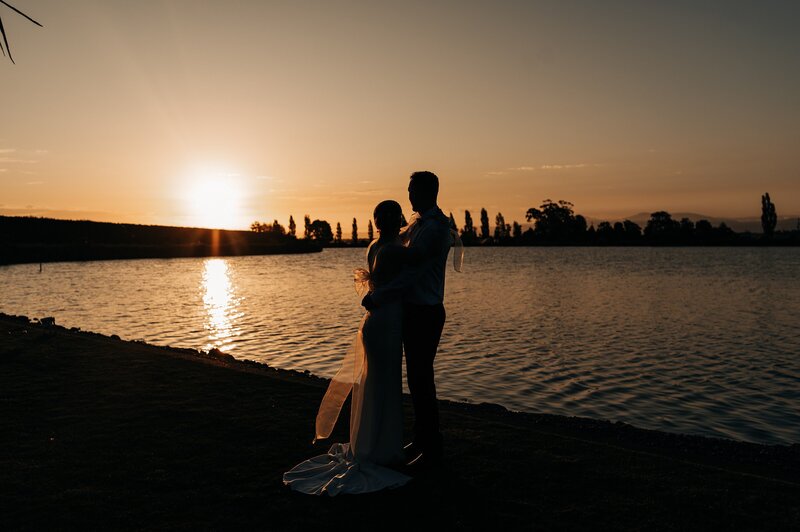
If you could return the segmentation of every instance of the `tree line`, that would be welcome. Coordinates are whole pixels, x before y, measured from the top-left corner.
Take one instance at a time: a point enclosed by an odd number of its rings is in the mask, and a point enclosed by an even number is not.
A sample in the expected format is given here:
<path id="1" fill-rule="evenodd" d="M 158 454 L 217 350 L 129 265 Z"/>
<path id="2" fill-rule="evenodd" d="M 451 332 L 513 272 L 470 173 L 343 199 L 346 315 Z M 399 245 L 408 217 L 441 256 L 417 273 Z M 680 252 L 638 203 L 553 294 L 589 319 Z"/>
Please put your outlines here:
<path id="1" fill-rule="evenodd" d="M 353 218 L 349 238 L 345 237 L 340 221 L 336 223 L 336 229 L 332 230 L 330 223 L 324 220 L 316 219 L 312 221 L 309 215 L 304 216 L 304 224 L 302 237 L 298 237 L 296 222 L 291 214 L 287 228 L 280 224 L 277 219 L 271 223 L 253 222 L 250 227 L 252 231 L 284 236 L 296 239 L 300 238 L 313 241 L 325 246 L 364 246 L 373 240 L 375 236 L 372 221 L 368 220 L 365 240 L 360 238 L 357 219 Z"/>
<path id="2" fill-rule="evenodd" d="M 695 221 L 685 218 L 676 221 L 668 211 L 653 212 L 644 227 L 628 219 L 616 222 L 602 221 L 596 227 L 575 211 L 572 203 L 564 200 L 554 201 L 547 199 L 537 208 L 529 208 L 523 216 L 530 225 L 526 230 L 515 220 L 508 224 L 500 211 L 494 217 L 494 225 L 490 225 L 490 215 L 484 207 L 480 210 L 479 225 L 475 224 L 470 210 L 464 210 L 464 225 L 459 229 L 452 212 L 449 216 L 451 228 L 458 231 L 465 246 L 584 245 L 748 245 L 771 244 L 800 245 L 800 220 L 796 231 L 776 231 L 777 217 L 775 206 L 768 193 L 762 196 L 762 234 L 737 233 L 723 222 L 715 226 L 706 219 Z M 372 220 L 368 221 L 366 240 L 359 239 L 357 220 L 353 218 L 350 239 L 343 238 L 341 223 L 337 222 L 335 232 L 326 220 L 311 220 L 307 214 L 304 218 L 304 238 L 326 246 L 365 245 L 374 239 Z M 288 231 L 276 220 L 271 224 L 253 223 L 250 229 L 260 232 L 270 232 L 297 238 L 294 219 L 290 215 Z"/>

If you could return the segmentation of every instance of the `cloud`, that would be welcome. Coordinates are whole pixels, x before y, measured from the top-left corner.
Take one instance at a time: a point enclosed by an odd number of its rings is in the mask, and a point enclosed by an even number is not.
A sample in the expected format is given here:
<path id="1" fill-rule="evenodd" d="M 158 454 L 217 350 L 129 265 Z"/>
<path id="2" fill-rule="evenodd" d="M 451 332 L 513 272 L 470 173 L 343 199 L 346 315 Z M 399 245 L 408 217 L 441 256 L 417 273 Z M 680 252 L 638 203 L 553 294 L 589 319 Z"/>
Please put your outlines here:
<path id="1" fill-rule="evenodd" d="M 546 164 L 539 167 L 544 170 L 556 170 L 578 168 L 583 168 L 591 165 L 584 163 L 579 163 L 575 164 Z"/>
<path id="2" fill-rule="evenodd" d="M 386 189 L 363 189 L 365 190 L 356 189 L 345 194 L 340 197 L 345 199 L 350 196 L 380 196 L 390 195 L 393 191 Z"/>
<path id="3" fill-rule="evenodd" d="M 0 172 L 7 172 L 8 169 L 4 168 L 0 168 Z"/>
<path id="4" fill-rule="evenodd" d="M 31 164 L 38 163 L 38 160 L 28 159 L 20 159 L 8 157 L 0 157 L 0 163 L 14 163 Z"/>
<path id="5" fill-rule="evenodd" d="M 29 181 L 31 182 L 26 182 L 26 185 L 32 186 L 39 185 L 43 184 L 43 181 Z"/>
<path id="6" fill-rule="evenodd" d="M 545 164 L 540 166 L 540 169 L 545 170 L 556 170 L 571 169 L 593 167 L 601 167 L 605 164 L 595 163 L 573 163 L 571 164 Z"/>
<path id="7" fill-rule="evenodd" d="M 257 175 L 259 176 L 255 176 L 255 179 L 262 181 L 269 181 L 275 183 L 283 183 L 286 181 L 285 180 L 274 176 L 262 175 Z"/>
<path id="8" fill-rule="evenodd" d="M 7 163 L 32 164 L 40 162 L 38 159 L 30 159 L 25 157 L 29 157 L 32 155 L 43 155 L 48 153 L 48 150 L 41 149 L 31 150 L 20 150 L 16 148 L 0 148 L 0 162 Z M 11 156 L 16 153 L 17 157 Z"/>
<path id="9" fill-rule="evenodd" d="M 534 172 L 538 170 L 556 170 L 573 169 L 589 167 L 599 167 L 604 165 L 596 163 L 572 163 L 570 164 L 543 164 L 539 166 L 526 165 L 514 167 L 509 167 L 505 170 L 501 171 L 489 171 L 484 174 L 488 176 L 498 176 L 507 174 L 509 172 Z"/>

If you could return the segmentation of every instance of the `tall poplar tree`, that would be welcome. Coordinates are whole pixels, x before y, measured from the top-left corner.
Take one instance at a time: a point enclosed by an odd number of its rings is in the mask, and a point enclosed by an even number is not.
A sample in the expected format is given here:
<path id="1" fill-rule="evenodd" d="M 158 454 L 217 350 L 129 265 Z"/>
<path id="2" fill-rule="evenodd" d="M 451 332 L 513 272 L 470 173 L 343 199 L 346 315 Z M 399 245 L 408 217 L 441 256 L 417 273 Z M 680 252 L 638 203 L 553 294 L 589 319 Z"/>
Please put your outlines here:
<path id="1" fill-rule="evenodd" d="M 471 214 L 469 210 L 465 210 L 465 222 L 464 227 L 461 233 L 467 239 L 475 237 L 475 230 Z"/>
<path id="2" fill-rule="evenodd" d="M 481 208 L 481 237 L 485 239 L 490 237 L 489 219 L 488 214 L 485 208 Z"/>

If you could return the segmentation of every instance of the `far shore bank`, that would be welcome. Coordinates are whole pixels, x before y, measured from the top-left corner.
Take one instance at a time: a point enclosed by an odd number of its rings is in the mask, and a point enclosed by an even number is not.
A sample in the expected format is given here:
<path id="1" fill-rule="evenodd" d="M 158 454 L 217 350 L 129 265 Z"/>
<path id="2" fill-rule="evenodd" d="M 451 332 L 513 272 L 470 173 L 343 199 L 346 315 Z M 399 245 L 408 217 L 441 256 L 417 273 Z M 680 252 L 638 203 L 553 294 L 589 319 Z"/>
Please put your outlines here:
<path id="1" fill-rule="evenodd" d="M 223 353 L 161 347 L 63 327 L 48 322 L 0 314 L 0 479 L 0 526 L 4 529 L 70 528 L 258 529 L 293 530 L 316 528 L 373 529 L 373 524 L 390 522 L 397 527 L 414 526 L 423 511 L 429 524 L 447 529 L 482 529 L 500 526 L 512 529 L 563 529 L 670 530 L 680 529 L 785 530 L 800 527 L 800 445 L 770 446 L 639 429 L 625 424 L 581 418 L 511 412 L 497 405 L 440 401 L 447 458 L 444 469 L 417 477 L 405 488 L 362 496 L 314 497 L 293 493 L 280 482 L 283 472 L 305 458 L 325 452 L 332 442 L 348 441 L 346 412 L 329 441 L 311 444 L 314 416 L 328 381 L 306 374 L 235 359 Z M 407 436 L 413 419 L 409 398 L 404 396 Z"/>
<path id="2" fill-rule="evenodd" d="M 284 235 L 228 230 L 65 220 L 29 217 L 16 217 L 0 216 L 0 264 L 48 263 L 52 262 L 162 258 L 173 258 L 312 253 L 323 249 L 315 242 Z"/>

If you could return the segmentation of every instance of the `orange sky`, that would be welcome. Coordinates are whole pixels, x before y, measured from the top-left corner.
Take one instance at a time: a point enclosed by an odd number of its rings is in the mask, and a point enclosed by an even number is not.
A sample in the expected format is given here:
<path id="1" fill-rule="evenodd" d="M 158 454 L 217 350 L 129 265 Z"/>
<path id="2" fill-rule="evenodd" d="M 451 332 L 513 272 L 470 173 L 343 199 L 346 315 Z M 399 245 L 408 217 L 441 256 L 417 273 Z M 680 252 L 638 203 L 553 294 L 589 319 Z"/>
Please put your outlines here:
<path id="1" fill-rule="evenodd" d="M 502 2 L 350 2 L 17 0 L 15 5 L 45 25 L 39 29 L 0 6 L 17 65 L 0 61 L 3 94 L 0 111 L 0 212 L 143 223 L 245 227 L 254 219 L 287 222 L 289 214 L 342 222 L 346 235 L 354 215 L 364 228 L 375 203 L 393 197 L 408 211 L 407 176 L 418 168 L 435 171 L 443 181 L 439 204 L 462 224 L 463 209 L 501 211 L 509 223 L 546 198 L 571 200 L 580 214 L 608 219 L 661 209 L 736 217 L 760 215 L 760 194 L 769 190 L 780 215 L 800 214 L 800 38 L 794 27 L 799 9 L 789 2 Z"/>

